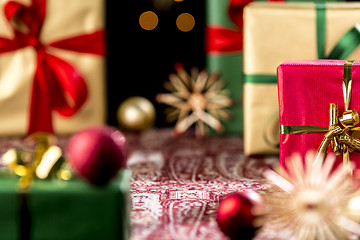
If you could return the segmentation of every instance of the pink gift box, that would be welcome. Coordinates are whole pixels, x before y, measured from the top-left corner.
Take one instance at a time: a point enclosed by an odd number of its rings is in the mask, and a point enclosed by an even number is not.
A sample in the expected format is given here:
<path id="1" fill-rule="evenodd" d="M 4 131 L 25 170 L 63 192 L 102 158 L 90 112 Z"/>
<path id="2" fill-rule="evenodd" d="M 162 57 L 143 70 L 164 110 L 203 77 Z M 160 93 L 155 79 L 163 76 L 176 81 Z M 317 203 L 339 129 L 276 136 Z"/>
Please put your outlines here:
<path id="1" fill-rule="evenodd" d="M 280 65 L 277 70 L 279 101 L 279 115 L 282 132 L 280 135 L 280 165 L 285 166 L 285 161 L 294 153 L 300 153 L 303 159 L 307 151 L 312 150 L 317 151 L 324 138 L 326 131 L 322 132 L 307 134 L 287 134 L 282 130 L 290 126 L 316 126 L 325 128 L 329 128 L 330 115 L 329 113 L 330 103 L 334 103 L 338 104 L 338 114 L 341 118 L 345 108 L 343 92 L 343 66 L 346 61 L 342 60 L 298 60 L 286 62 Z M 355 61 L 352 66 L 352 88 L 349 109 L 360 112 L 360 61 Z M 350 154 L 350 158 L 352 162 L 356 163 L 356 168 L 360 169 L 360 153 L 355 151 Z M 337 158 L 337 165 L 342 163 L 342 153 Z M 333 152 L 329 146 L 328 152 Z"/>

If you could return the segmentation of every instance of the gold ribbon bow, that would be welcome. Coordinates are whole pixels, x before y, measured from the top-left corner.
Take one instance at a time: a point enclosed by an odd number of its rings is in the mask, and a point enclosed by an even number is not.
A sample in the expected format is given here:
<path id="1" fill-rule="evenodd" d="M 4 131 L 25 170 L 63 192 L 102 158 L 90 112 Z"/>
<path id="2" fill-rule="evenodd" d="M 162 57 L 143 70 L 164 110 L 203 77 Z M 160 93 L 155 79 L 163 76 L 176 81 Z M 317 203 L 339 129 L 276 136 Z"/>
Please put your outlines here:
<path id="1" fill-rule="evenodd" d="M 71 172 L 66 168 L 64 159 L 62 156 L 62 151 L 59 147 L 55 145 L 55 136 L 45 133 L 39 132 L 31 135 L 24 141 L 28 145 L 33 145 L 33 147 L 18 147 L 9 149 L 2 157 L 3 163 L 7 165 L 9 171 L 20 177 L 18 183 L 20 191 L 26 191 L 35 178 L 43 179 L 47 179 L 54 176 L 64 180 L 69 180 L 71 177 Z"/>
<path id="2" fill-rule="evenodd" d="M 359 116 L 356 110 L 349 110 L 349 106 L 351 97 L 352 81 L 352 68 L 353 60 L 349 60 L 345 62 L 343 72 L 343 91 L 345 110 L 341 117 L 338 116 L 338 105 L 335 103 L 330 103 L 329 118 L 329 127 L 325 128 L 316 126 L 283 125 L 281 125 L 281 134 L 305 134 L 312 133 L 327 132 L 318 150 L 314 163 L 320 158 L 323 162 L 330 144 L 332 149 L 336 155 L 343 154 L 343 162 L 344 166 L 348 166 L 350 163 L 350 159 L 349 154 L 354 151 L 360 151 L 360 140 L 353 136 L 355 132 L 360 130 L 360 127 L 355 127 L 359 122 Z"/>

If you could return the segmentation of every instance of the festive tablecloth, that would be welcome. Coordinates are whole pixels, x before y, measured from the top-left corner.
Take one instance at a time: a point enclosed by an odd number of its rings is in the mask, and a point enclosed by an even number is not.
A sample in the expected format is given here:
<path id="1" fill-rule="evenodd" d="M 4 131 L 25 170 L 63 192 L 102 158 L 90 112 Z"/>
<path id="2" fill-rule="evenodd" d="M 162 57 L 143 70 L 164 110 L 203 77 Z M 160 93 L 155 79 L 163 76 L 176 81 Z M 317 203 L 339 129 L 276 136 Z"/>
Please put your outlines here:
<path id="1" fill-rule="evenodd" d="M 131 217 L 132 231 L 131 240 L 160 240 L 165 239 L 184 240 L 188 239 L 207 240 L 224 240 L 228 239 L 219 229 L 216 222 L 216 213 L 220 200 L 230 193 L 251 189 L 263 194 L 276 194 L 278 190 L 263 179 L 262 173 L 266 168 L 278 166 L 278 157 L 246 157 L 243 153 L 243 142 L 241 137 L 210 137 L 202 139 L 197 139 L 191 134 L 186 135 L 179 138 L 173 138 L 170 129 L 158 129 L 146 131 L 140 134 L 126 134 L 130 148 L 130 155 L 128 161 L 128 166 L 133 172 L 131 187 L 132 208 Z M 257 240 L 288 239 L 284 232 L 265 226 L 255 239 Z M 9 148 L 21 144 L 21 139 L 13 137 L 11 138 L 0 138 L 0 156 Z M 59 138 L 59 145 L 65 149 L 68 138 Z"/>
<path id="2" fill-rule="evenodd" d="M 273 194 L 276 189 L 265 181 L 262 175 L 263 171 L 278 164 L 278 157 L 246 157 L 243 153 L 243 142 L 241 137 L 210 137 L 199 140 L 190 135 L 174 139 L 168 129 L 146 131 L 139 135 L 128 135 L 131 153 L 127 166 L 133 171 L 132 188 L 132 233 L 131 240 L 156 239 L 178 239 L 217 240 L 228 239 L 218 228 L 216 220 L 216 213 L 219 201 L 229 193 L 251 189 L 263 194 Z M 256 240 L 280 239 L 287 239 L 284 232 L 282 237 L 277 230 L 266 227 L 257 235 Z"/>

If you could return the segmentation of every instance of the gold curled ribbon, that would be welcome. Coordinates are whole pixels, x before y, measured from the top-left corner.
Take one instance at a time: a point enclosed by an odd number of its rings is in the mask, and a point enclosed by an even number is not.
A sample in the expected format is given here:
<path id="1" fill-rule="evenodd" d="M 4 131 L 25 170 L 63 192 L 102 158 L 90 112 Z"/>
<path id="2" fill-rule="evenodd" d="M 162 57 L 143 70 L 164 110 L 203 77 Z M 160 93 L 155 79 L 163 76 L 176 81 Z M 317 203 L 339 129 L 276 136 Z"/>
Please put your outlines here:
<path id="1" fill-rule="evenodd" d="M 7 165 L 9 171 L 20 177 L 18 184 L 20 191 L 26 191 L 35 178 L 43 179 L 47 179 L 55 175 L 59 178 L 64 180 L 68 180 L 71 178 L 71 174 L 70 170 L 66 168 L 65 162 L 62 156 L 62 151 L 59 147 L 55 145 L 56 140 L 54 136 L 46 133 L 37 132 L 25 139 L 25 143 L 34 145 L 31 147 L 18 147 L 9 149 L 2 157 L 3 163 Z"/>
<path id="2" fill-rule="evenodd" d="M 285 125 L 281 125 L 281 134 L 304 134 L 326 132 L 323 140 L 319 147 L 313 164 L 315 165 L 319 159 L 323 162 L 330 144 L 332 149 L 336 155 L 343 154 L 343 163 L 346 167 L 350 165 L 350 159 L 349 154 L 354 151 L 360 151 L 360 140 L 352 136 L 354 132 L 359 131 L 360 127 L 355 127 L 359 122 L 359 116 L 356 110 L 349 110 L 349 106 L 351 97 L 352 81 L 352 65 L 355 60 L 347 60 L 344 65 L 343 72 L 343 83 L 342 87 L 344 99 L 345 110 L 339 119 L 338 106 L 336 103 L 330 103 L 329 116 L 329 127 L 325 128 L 317 126 Z M 339 121 L 342 126 L 339 125 Z"/>

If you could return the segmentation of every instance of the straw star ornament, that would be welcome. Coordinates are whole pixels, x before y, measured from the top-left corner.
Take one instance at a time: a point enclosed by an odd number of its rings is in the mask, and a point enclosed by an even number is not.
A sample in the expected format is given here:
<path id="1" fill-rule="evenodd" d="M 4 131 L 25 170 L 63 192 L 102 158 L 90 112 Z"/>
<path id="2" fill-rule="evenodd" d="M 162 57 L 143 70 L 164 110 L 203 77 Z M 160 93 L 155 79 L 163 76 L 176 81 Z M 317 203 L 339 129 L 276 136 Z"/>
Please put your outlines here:
<path id="1" fill-rule="evenodd" d="M 275 224 L 285 231 L 291 232 L 295 235 L 297 240 L 334 240 L 349 239 L 350 236 L 355 235 L 360 236 L 360 191 L 354 191 L 354 185 L 355 183 L 349 173 L 349 165 L 340 165 L 334 169 L 335 156 L 331 155 L 327 157 L 323 165 L 324 156 L 318 156 L 323 161 L 316 161 L 314 166 L 314 154 L 308 153 L 305 159 L 305 165 L 299 155 L 294 155 L 287 163 L 287 170 L 282 169 L 279 174 L 271 170 L 266 171 L 264 176 L 283 190 L 281 197 L 271 194 L 267 197 L 269 217 L 269 224 Z"/>
<path id="2" fill-rule="evenodd" d="M 195 133 L 197 137 L 201 137 L 205 135 L 210 127 L 219 132 L 223 131 L 223 126 L 220 120 L 229 119 L 231 115 L 230 111 L 226 108 L 232 105 L 232 101 L 229 96 L 229 92 L 223 88 L 225 85 L 225 81 L 219 78 L 218 74 L 213 74 L 209 75 L 206 71 L 199 72 L 197 69 L 193 68 L 190 75 L 185 71 L 182 65 L 176 65 L 175 68 L 178 74 L 170 74 L 168 82 L 165 82 L 164 87 L 171 92 L 158 94 L 156 98 L 159 103 L 163 103 L 171 106 L 166 113 L 166 120 L 170 122 L 177 121 L 174 130 L 175 135 L 178 135 L 184 132 L 195 123 Z"/>

